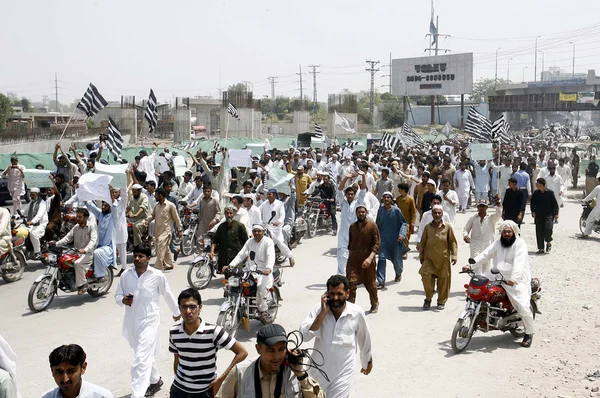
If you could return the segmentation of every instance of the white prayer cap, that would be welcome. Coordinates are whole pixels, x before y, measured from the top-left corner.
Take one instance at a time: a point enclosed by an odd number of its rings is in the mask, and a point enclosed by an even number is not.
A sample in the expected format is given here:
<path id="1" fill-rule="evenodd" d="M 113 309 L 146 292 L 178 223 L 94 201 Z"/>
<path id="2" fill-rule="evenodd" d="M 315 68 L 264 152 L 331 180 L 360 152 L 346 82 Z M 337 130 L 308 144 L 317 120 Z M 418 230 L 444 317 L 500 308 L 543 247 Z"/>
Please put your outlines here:
<path id="1" fill-rule="evenodd" d="M 259 230 L 264 231 L 264 226 L 261 224 L 253 224 L 252 228 L 253 232 L 255 230 Z"/>
<path id="2" fill-rule="evenodd" d="M 443 206 L 438 204 L 439 205 L 435 205 L 432 207 L 432 211 L 437 209 L 442 210 L 443 213 Z"/>
<path id="3" fill-rule="evenodd" d="M 36 187 L 32 187 L 34 188 L 30 188 L 30 193 L 40 193 L 40 189 Z"/>
<path id="4" fill-rule="evenodd" d="M 510 220 L 505 220 L 500 224 L 499 231 L 501 232 L 503 231 L 505 227 L 510 227 L 513 231 L 515 235 L 515 236 L 520 235 L 520 229 L 519 227 L 514 221 Z"/>
<path id="5" fill-rule="evenodd" d="M 382 195 L 382 197 L 385 197 L 386 195 L 392 197 L 393 199 L 393 196 L 391 192 L 387 191 L 385 191 Z"/>
<path id="6" fill-rule="evenodd" d="M 258 171 L 255 169 L 251 169 L 250 168 L 249 173 L 255 173 Z"/>
<path id="7" fill-rule="evenodd" d="M 132 184 L 132 189 L 142 189 L 142 186 L 139 184 L 134 184 L 133 186 Z"/>

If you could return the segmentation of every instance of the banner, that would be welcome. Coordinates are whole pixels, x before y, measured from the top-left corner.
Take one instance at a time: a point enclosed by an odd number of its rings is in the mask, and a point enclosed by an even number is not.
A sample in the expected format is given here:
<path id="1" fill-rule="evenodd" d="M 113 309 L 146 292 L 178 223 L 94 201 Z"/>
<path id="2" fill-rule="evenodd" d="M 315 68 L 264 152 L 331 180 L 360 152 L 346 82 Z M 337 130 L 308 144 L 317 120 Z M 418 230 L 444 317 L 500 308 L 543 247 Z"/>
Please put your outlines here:
<path id="1" fill-rule="evenodd" d="M 178 155 L 179 156 L 174 156 L 172 159 L 173 167 L 175 171 L 175 175 L 176 177 L 180 177 L 184 176 L 185 172 L 189 170 L 187 166 L 186 160 L 184 156 Z"/>
<path id="2" fill-rule="evenodd" d="M 481 144 L 472 143 L 470 147 L 471 147 L 471 159 L 476 161 L 483 160 L 488 160 L 493 159 L 492 147 L 492 143 L 479 143 Z"/>
<path id="3" fill-rule="evenodd" d="M 53 187 L 53 183 L 49 177 L 52 171 L 48 170 L 26 169 L 24 171 L 24 181 L 25 185 L 29 188 L 35 187 L 40 188 L 48 188 Z"/>
<path id="4" fill-rule="evenodd" d="M 566 102 L 576 102 L 577 100 L 577 94 L 575 93 L 568 93 L 570 94 L 564 93 L 559 93 L 559 101 Z"/>
<path id="5" fill-rule="evenodd" d="M 95 174 L 106 175 L 111 177 L 111 184 L 114 188 L 118 188 L 122 190 L 127 190 L 127 184 L 126 171 L 128 164 L 108 165 L 98 162 L 94 165 L 96 170 Z M 80 179 L 80 185 L 81 183 L 81 179 L 83 176 Z"/>
<path id="6" fill-rule="evenodd" d="M 86 201 L 101 200 L 111 204 L 111 196 L 109 190 L 109 186 L 113 180 L 112 176 L 95 173 L 86 173 L 79 178 L 79 186 L 77 190 L 78 201 Z"/>
<path id="7" fill-rule="evenodd" d="M 577 103 L 589 104 L 593 104 L 596 102 L 594 101 L 595 93 L 593 92 L 578 92 L 577 95 Z"/>
<path id="8" fill-rule="evenodd" d="M 251 149 L 241 150 L 243 149 L 230 149 L 229 152 L 229 163 L 231 167 L 252 167 L 252 153 Z"/>
<path id="9" fill-rule="evenodd" d="M 288 182 L 294 178 L 294 174 L 288 173 L 287 171 L 277 168 L 271 168 L 268 173 L 268 179 L 267 183 L 268 188 L 274 188 L 278 190 L 278 192 L 282 192 L 290 196 L 291 191 Z"/>

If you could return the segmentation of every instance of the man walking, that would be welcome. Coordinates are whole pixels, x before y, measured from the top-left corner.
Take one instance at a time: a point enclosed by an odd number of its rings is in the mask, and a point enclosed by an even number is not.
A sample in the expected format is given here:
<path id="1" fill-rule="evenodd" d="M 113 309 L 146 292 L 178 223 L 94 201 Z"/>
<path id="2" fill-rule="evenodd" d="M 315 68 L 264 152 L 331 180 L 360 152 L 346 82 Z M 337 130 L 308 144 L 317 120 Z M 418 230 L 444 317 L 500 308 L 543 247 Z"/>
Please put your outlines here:
<path id="1" fill-rule="evenodd" d="M 585 181 L 585 191 L 586 195 L 590 194 L 594 188 L 598 183 L 597 177 L 599 170 L 599 166 L 596 162 L 596 158 L 594 155 L 590 155 L 588 167 L 585 171 L 586 180 Z"/>
<path id="2" fill-rule="evenodd" d="M 349 253 L 348 249 L 349 233 L 349 228 L 352 223 L 356 221 L 356 207 L 360 204 L 364 204 L 364 199 L 366 192 L 366 187 L 365 180 L 362 178 L 362 185 L 365 189 L 360 190 L 355 201 L 356 189 L 352 186 L 344 187 L 348 179 L 352 177 L 351 175 L 345 175 L 338 187 L 339 190 L 336 195 L 336 202 L 340 204 L 341 215 L 340 216 L 340 226 L 338 232 L 337 261 L 338 263 L 337 274 L 342 275 L 346 275 L 346 266 Z"/>
<path id="3" fill-rule="evenodd" d="M 379 232 L 375 223 L 367 219 L 367 210 L 365 205 L 360 205 L 356 206 L 357 221 L 351 224 L 349 231 L 349 241 L 348 245 L 349 255 L 348 261 L 346 267 L 346 276 L 350 284 L 349 295 L 348 300 L 354 304 L 355 301 L 357 286 L 363 283 L 369 294 L 371 306 L 370 312 L 375 314 L 378 310 L 378 302 L 376 280 L 376 268 L 375 257 L 379 251 L 380 243 L 380 237 Z"/>
<path id="4" fill-rule="evenodd" d="M 15 215 L 22 209 L 21 198 L 25 193 L 24 174 L 25 166 L 18 164 L 18 156 L 11 156 L 10 160 L 11 164 L 4 170 L 3 175 L 8 175 L 8 190 L 12 200 L 13 208 L 13 215 Z"/>
<path id="5" fill-rule="evenodd" d="M 407 225 L 401 211 L 397 207 L 392 206 L 393 200 L 391 192 L 386 192 L 382 195 L 383 199 L 383 205 L 379 208 L 376 221 L 380 236 L 381 242 L 377 267 L 377 288 L 384 288 L 386 279 L 386 260 L 389 259 L 393 264 L 395 272 L 395 282 L 400 282 L 402 278 L 403 266 L 403 261 L 402 257 L 407 228 Z"/>
<path id="6" fill-rule="evenodd" d="M 425 226 L 419 245 L 419 257 L 421 265 L 419 272 L 421 275 L 426 297 L 423 306 L 424 311 L 430 309 L 436 283 L 437 279 L 437 291 L 438 295 L 437 310 L 443 310 L 448 299 L 450 290 L 451 274 L 451 269 L 450 264 L 455 265 L 457 261 L 457 241 L 451 224 L 443 222 L 443 209 L 441 205 L 435 205 L 432 210 L 433 221 Z"/>
<path id="7" fill-rule="evenodd" d="M 467 168 L 467 161 L 460 162 L 460 169 L 455 173 L 454 180 L 454 186 L 456 190 L 459 201 L 459 211 L 465 214 L 470 193 L 474 186 L 474 182 L 471 173 Z"/>
<path id="8" fill-rule="evenodd" d="M 572 150 L 571 165 L 572 178 L 573 184 L 573 188 L 576 189 L 577 187 L 578 179 L 579 175 L 580 159 L 579 154 L 578 156 L 577 151 L 574 147 Z"/>
<path id="9" fill-rule="evenodd" d="M 441 190 L 437 193 L 442 199 L 442 206 L 446 215 L 447 213 L 451 224 L 454 225 L 454 222 L 456 214 L 456 207 L 458 204 L 458 196 L 456 192 L 450 189 L 450 181 L 445 178 L 441 180 Z"/>
<path id="10" fill-rule="evenodd" d="M 537 254 L 544 254 L 544 242 L 546 242 L 545 252 L 550 252 L 552 245 L 552 237 L 554 220 L 558 220 L 559 211 L 559 207 L 555 197 L 554 193 L 546 188 L 546 182 L 544 178 L 537 178 L 536 183 L 537 189 L 532 196 L 530 205 L 532 216 L 534 219 L 536 227 L 536 236 L 538 249 Z"/>
<path id="11" fill-rule="evenodd" d="M 182 224 L 174 204 L 167 200 L 168 193 L 162 188 L 158 188 L 156 192 L 157 203 L 153 210 L 151 215 L 146 220 L 146 225 L 155 220 L 154 235 L 154 240 L 156 247 L 157 258 L 155 264 L 155 268 L 162 270 L 170 270 L 174 268 L 172 255 L 169 247 L 171 241 L 173 224 L 175 224 L 178 238 L 182 238 Z"/>
<path id="12" fill-rule="evenodd" d="M 511 177 L 508 181 L 509 188 L 505 191 L 502 206 L 502 218 L 505 220 L 512 220 L 520 227 L 524 215 L 527 202 L 526 191 L 518 189 L 517 185 L 518 183 L 516 177 Z"/>
<path id="13" fill-rule="evenodd" d="M 134 352 L 134 359 L 131 368 L 131 385 L 132 391 L 131 398 L 141 398 L 145 396 L 151 396 L 158 392 L 164 383 L 161 378 L 156 363 L 155 356 L 158 352 L 160 347 L 159 331 L 160 321 L 160 314 L 159 295 L 163 296 L 173 315 L 175 322 L 181 318 L 180 312 L 165 275 L 159 269 L 150 267 L 151 250 L 149 246 L 143 244 L 133 247 L 134 267 L 126 269 L 120 278 L 114 298 L 119 306 L 126 306 L 122 333 Z"/>
<path id="14" fill-rule="evenodd" d="M 346 277 L 339 275 L 333 275 L 326 281 L 327 291 L 321 297 L 321 302 L 313 307 L 310 313 L 298 329 L 306 342 L 315 339 L 314 349 L 325 353 L 323 366 L 319 367 L 328 375 L 329 381 L 313 368 L 309 369 L 309 374 L 316 379 L 328 398 L 344 398 L 350 395 L 356 360 L 357 351 L 360 351 L 361 374 L 369 375 L 373 367 L 370 332 L 364 312 L 361 307 L 348 301 L 350 283 Z"/>
<path id="15" fill-rule="evenodd" d="M 409 242 L 411 234 L 413 234 L 415 230 L 417 212 L 414 200 L 409 194 L 409 185 L 405 183 L 400 183 L 398 186 L 399 195 L 396 199 L 396 204 L 401 211 L 406 223 L 408 224 L 404 241 L 403 254 L 402 260 L 407 260 L 407 253 L 409 250 Z"/>
<path id="16" fill-rule="evenodd" d="M 170 391 L 170 398 L 212 398 L 216 394 L 226 377 L 233 368 L 247 357 L 248 353 L 243 346 L 219 326 L 206 322 L 199 317 L 203 306 L 200 294 L 196 289 L 188 288 L 180 293 L 178 297 L 179 308 L 183 317 L 183 322 L 175 324 L 169 332 L 169 351 L 174 354 L 173 368 L 175 375 Z M 218 349 L 232 351 L 235 355 L 228 367 L 218 378 L 216 374 L 216 357 Z"/>
<path id="17" fill-rule="evenodd" d="M 470 245 L 470 259 L 475 257 L 484 250 L 494 241 L 496 228 L 495 227 L 496 223 L 501 219 L 501 206 L 499 203 L 500 209 L 497 206 L 494 215 L 487 215 L 488 205 L 487 200 L 481 200 L 477 205 L 478 213 L 469 218 L 463 230 L 463 238 L 466 243 Z M 485 272 L 489 271 L 489 267 L 486 262 L 483 266 L 483 271 Z"/>

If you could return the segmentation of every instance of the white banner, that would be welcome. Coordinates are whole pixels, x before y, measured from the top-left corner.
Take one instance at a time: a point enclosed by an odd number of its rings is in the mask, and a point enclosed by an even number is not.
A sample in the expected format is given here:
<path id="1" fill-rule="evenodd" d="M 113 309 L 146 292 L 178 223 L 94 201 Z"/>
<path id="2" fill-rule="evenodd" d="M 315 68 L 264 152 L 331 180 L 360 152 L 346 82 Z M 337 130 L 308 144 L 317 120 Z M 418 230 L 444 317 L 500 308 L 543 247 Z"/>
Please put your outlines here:
<path id="1" fill-rule="evenodd" d="M 95 173 L 87 173 L 80 177 L 77 192 L 78 200 L 83 201 L 101 200 L 111 204 L 111 196 L 109 190 L 109 186 L 113 178 L 112 176 Z"/>
<path id="2" fill-rule="evenodd" d="M 229 165 L 232 167 L 252 167 L 252 151 L 249 149 L 229 149 Z"/>
<path id="3" fill-rule="evenodd" d="M 40 188 L 48 188 L 53 187 L 53 183 L 49 177 L 52 171 L 48 170 L 26 169 L 24 171 L 24 181 L 28 189 L 34 187 Z"/>
<path id="4" fill-rule="evenodd" d="M 127 184 L 126 171 L 128 164 L 108 165 L 103 164 L 97 161 L 95 165 L 96 174 L 107 175 L 112 177 L 112 181 L 111 183 L 114 188 L 118 188 L 123 191 L 123 190 L 127 191 Z M 80 185 L 81 183 L 81 179 L 83 176 L 80 179 Z"/>

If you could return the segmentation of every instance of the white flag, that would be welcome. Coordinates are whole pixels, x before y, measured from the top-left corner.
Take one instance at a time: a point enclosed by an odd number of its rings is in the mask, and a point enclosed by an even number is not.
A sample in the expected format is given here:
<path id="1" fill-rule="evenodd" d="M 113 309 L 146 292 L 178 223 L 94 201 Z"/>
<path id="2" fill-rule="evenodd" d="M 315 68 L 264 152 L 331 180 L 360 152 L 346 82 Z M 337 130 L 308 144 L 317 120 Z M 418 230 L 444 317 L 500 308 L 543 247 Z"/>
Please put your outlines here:
<path id="1" fill-rule="evenodd" d="M 448 122 L 446 122 L 446 123 L 443 127 L 441 131 L 441 133 L 447 137 L 451 134 L 453 129 L 450 123 Z"/>
<path id="2" fill-rule="evenodd" d="M 356 133 L 355 127 L 355 123 L 345 117 L 341 115 L 336 111 L 335 112 L 335 124 L 339 126 L 346 131 L 350 133 Z"/>
<path id="3" fill-rule="evenodd" d="M 95 173 L 86 173 L 80 177 L 78 183 L 77 196 L 80 201 L 102 200 L 108 203 L 112 203 L 111 196 L 109 190 L 109 185 L 113 179 L 113 177 L 108 175 Z"/>

